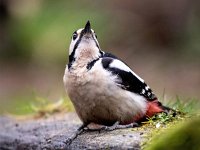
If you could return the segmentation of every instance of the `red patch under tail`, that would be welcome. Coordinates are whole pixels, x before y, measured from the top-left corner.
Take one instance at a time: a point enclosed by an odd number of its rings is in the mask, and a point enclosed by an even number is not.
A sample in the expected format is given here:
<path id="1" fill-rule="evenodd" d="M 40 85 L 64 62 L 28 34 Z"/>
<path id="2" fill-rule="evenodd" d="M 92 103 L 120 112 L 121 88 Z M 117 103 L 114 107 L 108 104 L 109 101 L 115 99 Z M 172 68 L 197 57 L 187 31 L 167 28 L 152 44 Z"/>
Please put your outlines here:
<path id="1" fill-rule="evenodd" d="M 133 119 L 127 122 L 123 122 L 122 124 L 128 124 L 134 122 L 140 122 L 146 120 L 147 117 L 151 117 L 158 113 L 165 112 L 170 110 L 170 108 L 164 106 L 156 99 L 157 100 L 147 102 L 147 109 L 145 114 L 139 114 L 133 117 Z"/>
<path id="2" fill-rule="evenodd" d="M 148 102 L 147 107 L 146 115 L 147 117 L 151 117 L 158 113 L 164 112 L 164 110 L 162 106 L 161 104 L 160 106 L 160 102 L 157 100 L 153 100 L 155 101 Z"/>

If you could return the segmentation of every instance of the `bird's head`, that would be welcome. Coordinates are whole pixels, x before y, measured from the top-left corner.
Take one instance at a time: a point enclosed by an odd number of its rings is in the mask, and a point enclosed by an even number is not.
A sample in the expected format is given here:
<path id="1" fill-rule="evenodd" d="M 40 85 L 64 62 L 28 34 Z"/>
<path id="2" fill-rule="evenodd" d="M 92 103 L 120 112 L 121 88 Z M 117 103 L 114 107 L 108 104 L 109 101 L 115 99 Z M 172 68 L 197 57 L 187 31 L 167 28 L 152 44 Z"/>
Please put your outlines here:
<path id="1" fill-rule="evenodd" d="M 84 28 L 80 29 L 77 30 L 73 33 L 69 50 L 69 65 L 71 65 L 75 62 L 77 61 L 88 62 L 93 60 L 99 57 L 102 53 L 102 52 L 100 49 L 99 44 L 97 40 L 97 37 L 93 29 L 91 29 L 91 26 L 89 21 L 88 21 L 85 26 Z"/>

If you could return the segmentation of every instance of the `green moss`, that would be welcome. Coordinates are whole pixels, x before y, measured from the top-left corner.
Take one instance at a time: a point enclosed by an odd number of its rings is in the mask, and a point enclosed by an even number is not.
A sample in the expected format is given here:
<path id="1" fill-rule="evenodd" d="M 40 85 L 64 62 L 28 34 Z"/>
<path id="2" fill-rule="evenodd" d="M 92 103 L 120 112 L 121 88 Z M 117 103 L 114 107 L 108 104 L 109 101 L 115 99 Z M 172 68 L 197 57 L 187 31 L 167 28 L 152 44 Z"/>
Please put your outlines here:
<path id="1" fill-rule="evenodd" d="M 187 149 L 194 150 L 200 150 L 200 146 L 199 142 L 200 136 L 200 119 L 194 118 L 196 119 L 185 119 L 183 123 L 183 121 L 173 126 L 171 126 L 168 128 L 163 132 L 161 132 L 155 136 L 154 137 L 152 140 L 151 144 L 148 144 L 145 149 L 148 150 L 189 150 Z"/>
<path id="2" fill-rule="evenodd" d="M 142 144 L 141 143 L 142 149 L 148 148 L 147 147 L 153 143 L 154 143 L 155 139 L 153 138 L 158 137 L 161 135 L 166 134 L 168 133 L 164 133 L 169 129 L 175 126 L 180 122 L 184 122 L 187 118 L 186 116 L 178 116 L 174 117 L 171 121 L 165 122 L 159 122 L 159 120 L 153 120 L 155 121 L 145 123 L 142 127 L 144 131 L 145 134 L 143 136 L 144 140 Z"/>
<path id="3" fill-rule="evenodd" d="M 191 134 L 187 134 L 183 131 L 186 130 L 190 130 L 190 129 L 195 123 L 195 128 L 199 128 L 198 126 L 199 124 L 194 122 L 199 121 L 195 119 L 199 117 L 199 112 L 198 110 L 199 106 L 199 102 L 195 100 L 190 100 L 187 102 L 181 101 L 178 97 L 177 100 L 173 103 L 169 104 L 173 109 L 177 110 L 177 113 L 175 117 L 173 113 L 167 115 L 167 114 L 164 113 L 158 114 L 149 119 L 148 121 L 143 123 L 144 124 L 142 128 L 146 131 L 143 137 L 145 138 L 144 142 L 142 144 L 142 149 L 148 150 L 161 149 L 167 149 L 171 150 L 176 149 L 184 149 L 180 147 L 186 145 L 189 143 L 195 142 L 198 138 L 197 139 L 199 133 L 200 135 L 199 129 L 192 131 L 191 131 Z M 192 134 L 193 134 L 192 132 L 198 132 L 193 135 Z M 191 139 L 193 141 L 188 141 Z M 188 137 L 185 139 L 183 138 Z M 173 146 L 171 147 L 168 146 Z"/>

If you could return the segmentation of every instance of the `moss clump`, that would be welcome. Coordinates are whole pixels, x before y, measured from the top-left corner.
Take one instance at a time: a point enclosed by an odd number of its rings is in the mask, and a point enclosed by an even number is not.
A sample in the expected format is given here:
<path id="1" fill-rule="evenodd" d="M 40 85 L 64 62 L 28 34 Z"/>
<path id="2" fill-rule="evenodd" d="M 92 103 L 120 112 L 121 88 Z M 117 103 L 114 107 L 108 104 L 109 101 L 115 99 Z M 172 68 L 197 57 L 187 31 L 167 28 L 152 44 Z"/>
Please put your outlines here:
<path id="1" fill-rule="evenodd" d="M 147 140 L 144 140 L 142 144 L 141 143 L 142 149 L 146 149 L 154 145 L 161 143 L 160 140 L 163 136 L 166 136 L 170 134 L 172 129 L 175 133 L 176 128 L 178 131 L 179 126 L 180 126 L 186 123 L 184 122 L 189 122 L 194 119 L 199 117 L 198 109 L 199 107 L 199 101 L 194 100 L 190 100 L 186 102 L 180 101 L 180 100 L 178 97 L 177 100 L 169 105 L 172 108 L 177 111 L 176 115 L 172 112 L 168 114 L 162 113 L 156 115 L 151 118 L 146 122 L 142 123 L 145 124 L 143 127 L 147 132 L 146 131 L 143 137 Z M 167 146 L 169 145 L 168 139 L 166 140 L 167 139 L 163 140 L 166 145 L 166 149 L 171 149 Z M 149 149 L 151 150 L 155 149 L 153 148 Z M 170 139 L 173 140 L 174 138 Z"/>
<path id="2" fill-rule="evenodd" d="M 183 122 L 178 123 L 178 124 L 171 127 L 167 129 L 163 132 L 158 134 L 158 135 L 153 137 L 151 144 L 150 144 L 147 146 L 146 146 L 145 150 L 189 150 L 200 150 L 200 146 L 199 142 L 200 136 L 200 119 L 194 118 L 196 119 L 187 119 Z"/>

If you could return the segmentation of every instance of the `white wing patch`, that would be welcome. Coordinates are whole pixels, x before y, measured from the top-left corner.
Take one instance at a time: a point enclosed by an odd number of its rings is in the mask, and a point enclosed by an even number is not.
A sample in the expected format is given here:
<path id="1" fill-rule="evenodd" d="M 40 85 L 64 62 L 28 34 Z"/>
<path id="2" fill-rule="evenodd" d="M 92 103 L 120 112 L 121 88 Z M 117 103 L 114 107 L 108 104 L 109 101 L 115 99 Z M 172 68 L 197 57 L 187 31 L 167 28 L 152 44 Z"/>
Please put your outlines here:
<path id="1" fill-rule="evenodd" d="M 151 88 L 147 85 L 145 88 L 145 90 L 149 90 Z"/>
<path id="2" fill-rule="evenodd" d="M 129 72 L 130 72 L 135 76 L 142 82 L 144 83 L 144 80 L 141 78 L 136 74 L 125 64 L 121 61 L 117 59 L 113 59 L 115 60 L 108 66 L 112 68 L 117 68 L 124 71 Z"/>

